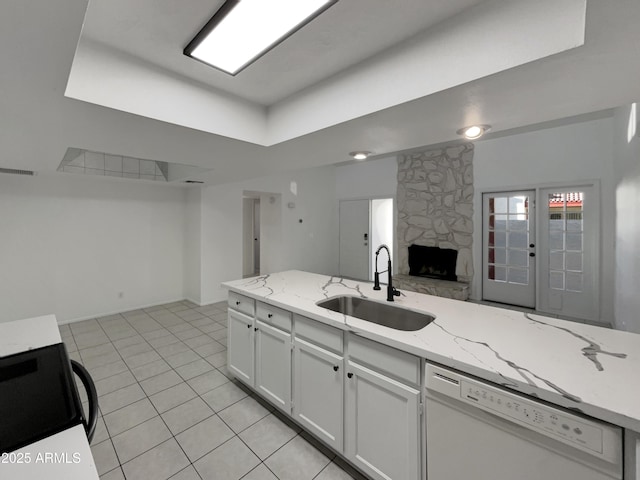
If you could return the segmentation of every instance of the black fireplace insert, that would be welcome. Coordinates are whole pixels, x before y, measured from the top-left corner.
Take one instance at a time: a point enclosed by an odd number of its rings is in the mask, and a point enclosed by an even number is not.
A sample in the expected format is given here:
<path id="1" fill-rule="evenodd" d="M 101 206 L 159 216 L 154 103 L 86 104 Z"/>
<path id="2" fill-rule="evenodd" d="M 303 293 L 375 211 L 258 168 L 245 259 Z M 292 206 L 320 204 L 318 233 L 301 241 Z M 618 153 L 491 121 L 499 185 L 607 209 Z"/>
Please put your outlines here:
<path id="1" fill-rule="evenodd" d="M 446 280 L 457 281 L 456 266 L 458 251 L 451 249 L 444 249 L 437 247 L 432 247 L 417 245 L 408 246 L 410 275 Z"/>

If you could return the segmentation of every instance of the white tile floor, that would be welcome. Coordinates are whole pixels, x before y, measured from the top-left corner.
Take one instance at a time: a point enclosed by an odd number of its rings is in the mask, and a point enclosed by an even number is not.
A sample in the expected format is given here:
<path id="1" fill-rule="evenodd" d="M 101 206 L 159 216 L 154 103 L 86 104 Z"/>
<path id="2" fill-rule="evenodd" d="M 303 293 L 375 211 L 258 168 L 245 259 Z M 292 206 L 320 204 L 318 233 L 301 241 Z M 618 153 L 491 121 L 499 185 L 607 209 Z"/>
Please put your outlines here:
<path id="1" fill-rule="evenodd" d="M 100 416 L 91 448 L 102 480 L 156 480 L 255 480 L 262 479 L 299 480 L 312 479 L 323 480 L 363 478 L 348 465 L 235 381 L 226 376 L 226 302 L 200 307 L 187 300 L 61 326 L 61 332 L 71 356 L 85 365 L 94 379 L 99 396 Z"/>

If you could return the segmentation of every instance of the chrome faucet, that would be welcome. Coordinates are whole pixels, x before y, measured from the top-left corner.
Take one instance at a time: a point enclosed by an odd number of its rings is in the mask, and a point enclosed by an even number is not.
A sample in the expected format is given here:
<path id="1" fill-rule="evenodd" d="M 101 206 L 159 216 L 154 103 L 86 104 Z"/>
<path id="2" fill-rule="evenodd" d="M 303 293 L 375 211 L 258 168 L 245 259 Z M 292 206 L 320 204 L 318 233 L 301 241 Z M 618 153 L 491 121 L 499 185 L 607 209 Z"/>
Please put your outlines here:
<path id="1" fill-rule="evenodd" d="M 381 244 L 378 248 L 375 253 L 375 259 L 374 290 L 381 290 L 379 278 L 379 274 L 387 272 L 388 273 L 387 296 L 387 301 L 394 302 L 394 296 L 400 296 L 400 292 L 392 286 L 392 263 L 389 248 L 385 244 Z M 382 249 L 386 250 L 388 257 L 388 266 L 386 271 L 378 272 L 378 258 L 379 254 Z"/>

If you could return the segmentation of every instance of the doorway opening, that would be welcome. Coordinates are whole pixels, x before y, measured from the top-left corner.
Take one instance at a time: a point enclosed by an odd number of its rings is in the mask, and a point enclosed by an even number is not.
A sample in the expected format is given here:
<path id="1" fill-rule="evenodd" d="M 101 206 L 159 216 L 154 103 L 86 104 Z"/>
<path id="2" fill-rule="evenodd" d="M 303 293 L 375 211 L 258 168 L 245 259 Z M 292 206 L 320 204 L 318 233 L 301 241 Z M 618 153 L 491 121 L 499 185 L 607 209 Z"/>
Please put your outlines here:
<path id="1" fill-rule="evenodd" d="M 387 244 L 393 258 L 394 238 L 394 205 L 393 198 L 369 198 L 367 199 L 343 200 L 339 201 L 339 270 L 340 276 L 347 278 L 372 281 L 375 270 L 375 249 L 382 244 Z M 380 280 L 383 284 L 388 282 L 388 277 L 386 272 L 380 275 Z M 378 268 L 386 270 L 386 259 L 382 258 Z"/>
<path id="2" fill-rule="evenodd" d="M 243 278 L 260 275 L 260 198 L 244 196 L 243 199 Z"/>
<path id="3" fill-rule="evenodd" d="M 243 278 L 276 272 L 282 268 L 282 195 L 278 193 L 250 191 L 244 191 L 243 196 L 243 257 L 242 262 Z"/>

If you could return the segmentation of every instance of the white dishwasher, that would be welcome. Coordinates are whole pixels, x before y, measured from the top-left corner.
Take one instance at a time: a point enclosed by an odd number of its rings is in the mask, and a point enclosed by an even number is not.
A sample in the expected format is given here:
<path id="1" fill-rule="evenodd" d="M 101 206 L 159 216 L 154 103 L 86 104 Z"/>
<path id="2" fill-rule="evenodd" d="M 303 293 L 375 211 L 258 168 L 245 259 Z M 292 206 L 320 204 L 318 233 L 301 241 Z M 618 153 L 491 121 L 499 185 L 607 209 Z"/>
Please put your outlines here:
<path id="1" fill-rule="evenodd" d="M 427 480 L 601 480 L 622 479 L 622 429 L 612 425 L 534 400 L 530 398 L 442 367 L 426 364 L 426 446 Z"/>

